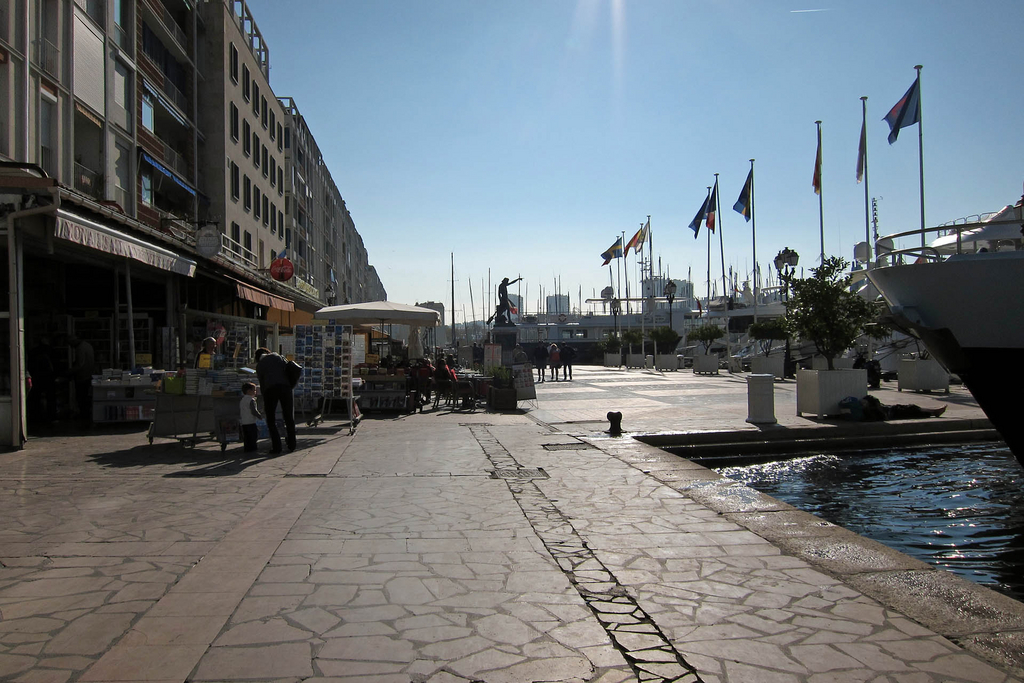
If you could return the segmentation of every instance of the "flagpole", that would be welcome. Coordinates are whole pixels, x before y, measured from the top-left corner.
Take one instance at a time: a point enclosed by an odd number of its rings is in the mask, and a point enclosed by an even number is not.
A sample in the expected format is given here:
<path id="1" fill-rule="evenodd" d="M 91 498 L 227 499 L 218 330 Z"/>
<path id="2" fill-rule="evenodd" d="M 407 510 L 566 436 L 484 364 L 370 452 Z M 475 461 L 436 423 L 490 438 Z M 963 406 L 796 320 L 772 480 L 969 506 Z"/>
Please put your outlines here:
<path id="1" fill-rule="evenodd" d="M 920 85 L 922 65 L 917 65 L 914 67 L 917 72 L 918 119 L 919 139 L 920 190 L 921 241 L 922 249 L 926 244 L 925 231 L 926 227 L 925 216 L 925 199 L 924 176 L 923 145 L 923 107 L 921 103 L 921 83 Z"/>
<path id="2" fill-rule="evenodd" d="M 654 288 L 653 281 L 654 277 L 653 264 L 653 231 L 650 226 L 650 220 L 651 216 L 647 214 L 647 232 L 649 253 L 647 254 L 648 260 L 649 285 L 651 289 L 651 296 L 654 296 Z M 653 307 L 651 311 L 653 322 Z M 642 286 L 642 281 L 641 284 L 641 293 L 643 293 Z"/>
<path id="3" fill-rule="evenodd" d="M 819 223 L 820 245 L 820 262 L 824 263 L 825 254 L 824 253 L 824 238 L 823 215 L 823 204 L 822 173 L 821 168 L 823 164 L 821 160 L 821 156 L 819 156 L 819 176 L 818 181 L 819 185 L 818 189 L 819 203 Z M 821 127 L 822 121 L 819 120 L 815 122 L 817 129 L 817 138 L 818 154 L 822 155 L 822 146 Z"/>
<path id="4" fill-rule="evenodd" d="M 722 218 L 720 210 L 720 194 L 718 190 L 714 194 L 715 204 L 714 209 L 716 226 L 718 230 L 720 241 L 720 251 L 721 263 L 723 271 L 723 295 L 728 297 L 728 289 L 726 285 L 726 279 L 724 255 L 724 242 L 722 222 Z M 715 187 L 718 188 L 719 173 L 715 173 Z"/>
<path id="5" fill-rule="evenodd" d="M 867 270 L 871 270 L 872 256 L 874 252 L 870 237 L 870 215 L 869 192 L 868 166 L 867 159 L 868 154 L 867 150 L 866 127 L 866 106 L 867 96 L 862 96 L 862 138 L 860 142 L 862 148 L 861 153 L 862 157 L 860 161 L 863 165 L 864 196 L 865 212 L 865 242 L 868 248 Z"/>
<path id="6" fill-rule="evenodd" d="M 711 240 L 710 236 L 711 232 L 708 228 L 706 230 L 708 242 L 707 255 L 707 296 L 706 301 L 708 310 L 710 310 L 711 292 Z M 711 186 L 708 186 L 708 198 L 710 200 Z"/>
<path id="7" fill-rule="evenodd" d="M 755 159 L 751 158 L 750 161 L 751 166 L 750 171 L 751 188 L 750 189 L 750 209 L 752 228 L 753 268 L 754 292 L 754 299 L 753 316 L 754 322 L 758 322 L 758 308 L 759 286 L 757 274 L 756 241 L 756 218 L 754 196 L 754 165 Z"/>
<path id="8" fill-rule="evenodd" d="M 622 290 L 622 258 L 616 260 L 617 265 L 618 281 L 617 294 L 617 298 L 621 298 Z"/>

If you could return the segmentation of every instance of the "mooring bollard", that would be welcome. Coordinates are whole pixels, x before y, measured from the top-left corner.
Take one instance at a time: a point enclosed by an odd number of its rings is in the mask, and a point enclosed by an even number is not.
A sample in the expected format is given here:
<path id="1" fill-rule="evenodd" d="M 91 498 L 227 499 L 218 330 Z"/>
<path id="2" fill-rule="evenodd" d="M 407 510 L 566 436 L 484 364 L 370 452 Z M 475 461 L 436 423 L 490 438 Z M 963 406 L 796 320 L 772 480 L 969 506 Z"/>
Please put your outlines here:
<path id="1" fill-rule="evenodd" d="M 748 391 L 748 417 L 746 421 L 753 424 L 776 424 L 777 422 L 774 411 L 774 376 L 770 374 L 752 374 L 747 377 Z"/>
<path id="2" fill-rule="evenodd" d="M 609 433 L 613 435 L 621 435 L 622 431 L 621 427 L 622 413 L 617 411 L 613 412 L 608 412 L 606 416 L 610 423 Z"/>

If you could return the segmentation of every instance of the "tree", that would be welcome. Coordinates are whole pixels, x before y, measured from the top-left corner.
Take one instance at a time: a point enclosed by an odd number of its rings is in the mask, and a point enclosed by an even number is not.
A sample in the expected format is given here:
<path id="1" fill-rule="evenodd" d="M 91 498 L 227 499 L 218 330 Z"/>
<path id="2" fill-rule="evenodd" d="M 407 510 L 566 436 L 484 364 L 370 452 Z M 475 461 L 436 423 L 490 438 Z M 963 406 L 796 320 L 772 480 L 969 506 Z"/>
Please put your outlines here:
<path id="1" fill-rule="evenodd" d="M 751 324 L 748 330 L 748 336 L 752 339 L 757 340 L 759 348 L 765 357 L 769 356 L 772 346 L 772 341 L 777 340 L 783 340 L 788 338 L 789 334 L 784 320 L 780 318 L 773 318 Z"/>
<path id="2" fill-rule="evenodd" d="M 609 334 L 607 340 L 600 343 L 604 351 L 608 353 L 619 353 L 621 350 L 622 342 L 618 335 L 613 332 Z"/>
<path id="3" fill-rule="evenodd" d="M 651 330 L 648 337 L 654 342 L 656 350 L 655 353 L 666 354 L 672 353 L 675 349 L 681 337 L 678 333 L 668 326 L 663 326 Z"/>
<path id="4" fill-rule="evenodd" d="M 826 358 L 829 370 L 834 369 L 834 359 L 850 348 L 865 328 L 875 317 L 875 308 L 862 297 L 850 291 L 850 275 L 843 275 L 848 262 L 839 257 L 826 257 L 820 267 L 813 269 L 810 278 L 794 279 L 792 283 L 793 295 L 786 305 L 786 325 L 790 332 L 814 343 L 819 354 Z"/>
<path id="5" fill-rule="evenodd" d="M 624 331 L 622 334 L 622 340 L 628 347 L 630 354 L 634 353 L 632 349 L 634 344 L 642 344 L 643 340 L 643 333 L 639 330 L 630 329 Z"/>
<path id="6" fill-rule="evenodd" d="M 703 344 L 705 354 L 708 354 L 712 343 L 725 335 L 724 330 L 713 323 L 706 323 L 691 330 L 688 335 L 688 340 L 696 341 Z"/>

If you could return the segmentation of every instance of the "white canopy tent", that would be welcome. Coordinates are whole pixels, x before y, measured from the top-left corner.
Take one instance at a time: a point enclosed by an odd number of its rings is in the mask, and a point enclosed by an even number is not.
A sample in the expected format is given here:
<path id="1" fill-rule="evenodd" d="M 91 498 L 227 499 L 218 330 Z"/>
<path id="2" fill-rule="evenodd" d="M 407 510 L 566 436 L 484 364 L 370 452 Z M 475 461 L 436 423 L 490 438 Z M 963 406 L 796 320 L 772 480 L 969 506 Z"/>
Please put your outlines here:
<path id="1" fill-rule="evenodd" d="M 440 321 L 440 314 L 432 309 L 386 301 L 376 301 L 325 307 L 318 310 L 316 317 L 334 319 L 338 324 L 355 325 L 380 325 L 383 333 L 383 326 L 394 324 L 410 326 L 409 343 L 410 358 L 422 358 L 424 354 L 420 338 L 419 327 L 436 327 Z"/>

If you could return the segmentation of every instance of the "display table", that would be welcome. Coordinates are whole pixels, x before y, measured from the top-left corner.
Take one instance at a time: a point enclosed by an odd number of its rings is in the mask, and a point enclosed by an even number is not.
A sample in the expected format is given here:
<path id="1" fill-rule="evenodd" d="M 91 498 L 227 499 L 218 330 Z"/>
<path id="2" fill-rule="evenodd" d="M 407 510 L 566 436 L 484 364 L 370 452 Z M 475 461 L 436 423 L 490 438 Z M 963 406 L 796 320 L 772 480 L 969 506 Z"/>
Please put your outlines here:
<path id="1" fill-rule="evenodd" d="M 155 411 L 148 435 L 149 443 L 156 437 L 173 438 L 183 445 L 194 447 L 196 443 L 206 440 L 214 440 L 220 443 L 221 451 L 225 450 L 228 443 L 239 440 L 239 408 L 241 395 L 224 396 L 157 393 L 155 397 Z"/>
<path id="2" fill-rule="evenodd" d="M 406 375 L 395 375 L 369 374 L 360 376 L 363 382 L 359 395 L 359 405 L 361 410 L 389 410 L 404 411 L 409 409 L 408 384 Z"/>
<path id="3" fill-rule="evenodd" d="M 109 382 L 93 383 L 92 419 L 95 423 L 140 421 L 153 419 L 157 396 L 152 383 L 148 381 L 144 384 L 138 383 L 133 384 Z"/>

